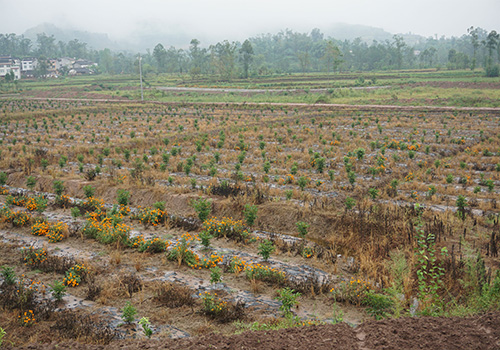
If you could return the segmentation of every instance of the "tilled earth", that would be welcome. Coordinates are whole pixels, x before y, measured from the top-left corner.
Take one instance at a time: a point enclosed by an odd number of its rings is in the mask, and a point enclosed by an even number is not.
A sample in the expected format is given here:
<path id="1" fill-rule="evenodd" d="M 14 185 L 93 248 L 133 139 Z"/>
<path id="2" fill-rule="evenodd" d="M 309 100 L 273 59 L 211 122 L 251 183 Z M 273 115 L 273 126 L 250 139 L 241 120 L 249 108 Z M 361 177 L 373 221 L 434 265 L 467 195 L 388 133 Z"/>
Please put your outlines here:
<path id="1" fill-rule="evenodd" d="M 375 349 L 500 349 L 500 313 L 465 318 L 426 317 L 393 319 L 365 322 L 361 326 L 353 328 L 344 323 L 333 325 L 326 325 L 295 328 L 277 331 L 246 332 L 238 335 L 226 336 L 215 334 L 209 334 L 197 337 L 163 341 L 131 340 L 116 341 L 108 345 L 88 345 L 75 342 L 44 344 L 31 344 L 18 349 L 319 349 L 358 349 L 362 350 Z"/>

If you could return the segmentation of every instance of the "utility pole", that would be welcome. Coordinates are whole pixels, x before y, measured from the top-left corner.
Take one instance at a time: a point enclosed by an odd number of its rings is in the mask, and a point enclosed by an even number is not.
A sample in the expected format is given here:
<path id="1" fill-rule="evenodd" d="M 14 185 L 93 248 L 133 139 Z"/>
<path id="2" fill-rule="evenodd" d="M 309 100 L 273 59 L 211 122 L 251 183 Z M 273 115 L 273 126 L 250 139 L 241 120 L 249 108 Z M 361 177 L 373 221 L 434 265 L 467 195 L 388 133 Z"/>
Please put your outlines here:
<path id="1" fill-rule="evenodd" d="M 141 101 L 144 101 L 143 93 L 143 89 L 142 72 L 142 66 L 141 62 L 142 58 L 139 54 L 139 63 L 140 79 L 141 96 Z"/>

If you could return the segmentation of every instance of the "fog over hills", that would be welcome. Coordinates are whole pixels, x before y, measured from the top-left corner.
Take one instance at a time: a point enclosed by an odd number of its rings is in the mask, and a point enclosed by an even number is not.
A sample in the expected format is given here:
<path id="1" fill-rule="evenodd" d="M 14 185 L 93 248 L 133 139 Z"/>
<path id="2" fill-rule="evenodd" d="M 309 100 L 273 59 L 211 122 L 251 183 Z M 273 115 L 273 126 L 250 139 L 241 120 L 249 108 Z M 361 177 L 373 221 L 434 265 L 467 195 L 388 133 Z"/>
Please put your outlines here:
<path id="1" fill-rule="evenodd" d="M 48 35 L 54 35 L 57 41 L 67 42 L 75 39 L 87 43 L 89 48 L 100 50 L 106 48 L 114 50 L 134 51 L 144 51 L 148 49 L 152 50 L 158 43 L 162 43 L 166 47 L 173 46 L 179 48 L 187 48 L 191 39 L 196 38 L 202 42 L 202 46 L 208 46 L 211 44 L 228 39 L 223 37 L 218 38 L 208 37 L 201 32 L 199 36 L 181 31 L 172 32 L 164 31 L 153 24 L 143 26 L 125 38 L 113 38 L 109 35 L 105 33 L 96 33 L 87 31 L 71 29 L 64 29 L 51 23 L 43 23 L 27 30 L 22 34 L 36 43 L 37 34 L 44 33 Z M 363 41 L 369 43 L 375 40 L 381 42 L 387 40 L 392 40 L 394 33 L 390 33 L 380 28 L 362 25 L 356 25 L 341 23 L 336 23 L 321 31 L 324 37 L 330 37 L 339 40 L 352 40 L 359 38 Z M 425 39 L 423 36 L 412 34 L 406 34 L 396 33 L 403 36 L 408 44 L 412 44 Z M 248 38 L 243 37 L 237 40 L 241 42 Z M 292 28 L 282 30 L 289 30 L 296 31 Z M 268 33 L 260 33 L 261 36 Z M 307 32 L 310 33 L 313 27 Z"/>

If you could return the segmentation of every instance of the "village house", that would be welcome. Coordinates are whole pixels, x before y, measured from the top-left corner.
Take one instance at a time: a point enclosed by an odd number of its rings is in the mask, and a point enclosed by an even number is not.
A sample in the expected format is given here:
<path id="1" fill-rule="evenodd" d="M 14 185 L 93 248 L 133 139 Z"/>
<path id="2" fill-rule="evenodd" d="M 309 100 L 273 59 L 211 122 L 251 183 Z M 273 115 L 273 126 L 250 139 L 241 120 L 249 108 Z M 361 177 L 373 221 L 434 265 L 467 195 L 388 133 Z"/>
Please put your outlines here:
<path id="1" fill-rule="evenodd" d="M 14 78 L 17 80 L 21 78 L 21 63 L 19 59 L 12 58 L 11 56 L 0 56 L 0 78 L 4 77 L 12 71 L 14 74 Z"/>

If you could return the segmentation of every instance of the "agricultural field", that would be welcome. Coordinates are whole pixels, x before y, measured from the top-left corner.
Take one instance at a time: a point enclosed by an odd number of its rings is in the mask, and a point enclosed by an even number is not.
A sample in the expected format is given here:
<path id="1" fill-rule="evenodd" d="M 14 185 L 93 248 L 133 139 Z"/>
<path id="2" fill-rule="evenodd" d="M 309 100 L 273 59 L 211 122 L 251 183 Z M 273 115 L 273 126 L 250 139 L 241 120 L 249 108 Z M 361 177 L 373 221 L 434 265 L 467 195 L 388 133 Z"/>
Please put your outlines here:
<path id="1" fill-rule="evenodd" d="M 479 322 L 484 329 L 495 329 L 500 301 L 499 231 L 500 153 L 500 114 L 497 106 L 498 80 L 490 85 L 473 76 L 446 83 L 431 82 L 424 71 L 420 81 L 409 72 L 405 82 L 394 92 L 395 75 L 388 75 L 389 89 L 345 90 L 349 100 L 334 100 L 335 91 L 266 94 L 270 100 L 250 94 L 164 91 L 153 89 L 164 85 L 159 77 L 146 91 L 146 102 L 137 101 L 137 86 L 120 81 L 95 84 L 87 80 L 79 87 L 26 85 L 19 94 L 0 99 L 0 268 L 1 327 L 6 333 L 2 341 L 9 346 L 62 341 L 122 345 L 127 341 L 152 341 L 201 336 L 210 339 L 242 332 L 288 328 L 287 332 L 317 332 L 332 324 L 337 326 L 321 339 L 331 338 L 330 333 L 351 334 L 352 349 L 365 339 L 355 328 L 367 334 L 365 346 L 378 347 L 374 334 L 382 334 L 386 329 L 371 320 L 418 316 L 469 316 L 497 311 Z M 477 106 L 452 95 L 447 84 L 467 85 L 481 95 Z M 305 85 L 284 80 L 250 88 L 293 89 L 331 89 L 324 83 Z M 446 98 L 435 104 L 425 84 L 434 85 Z M 485 336 L 484 345 L 498 346 L 498 331 Z M 415 103 L 400 96 L 419 89 Z M 447 323 L 467 328 L 464 317 Z M 176 87 L 210 87 L 173 81 Z M 441 108 L 460 100 L 465 108 Z M 211 85 L 211 88 L 246 88 L 235 83 L 231 86 Z M 348 87 L 368 83 L 346 79 Z M 369 78 L 383 86 L 382 76 Z"/>
<path id="2" fill-rule="evenodd" d="M 485 78 L 483 70 L 420 70 L 324 74 L 289 74 L 265 76 L 252 79 L 234 79 L 228 83 L 211 76 L 195 79 L 188 75 L 180 75 L 150 74 L 144 78 L 144 99 L 148 101 L 198 103 L 290 103 L 411 106 L 485 107 L 500 107 L 500 78 Z M 29 98 L 78 98 L 132 101 L 141 99 L 138 75 L 102 75 L 100 76 L 84 76 L 41 81 L 24 81 L 0 85 L 0 93 Z"/>

